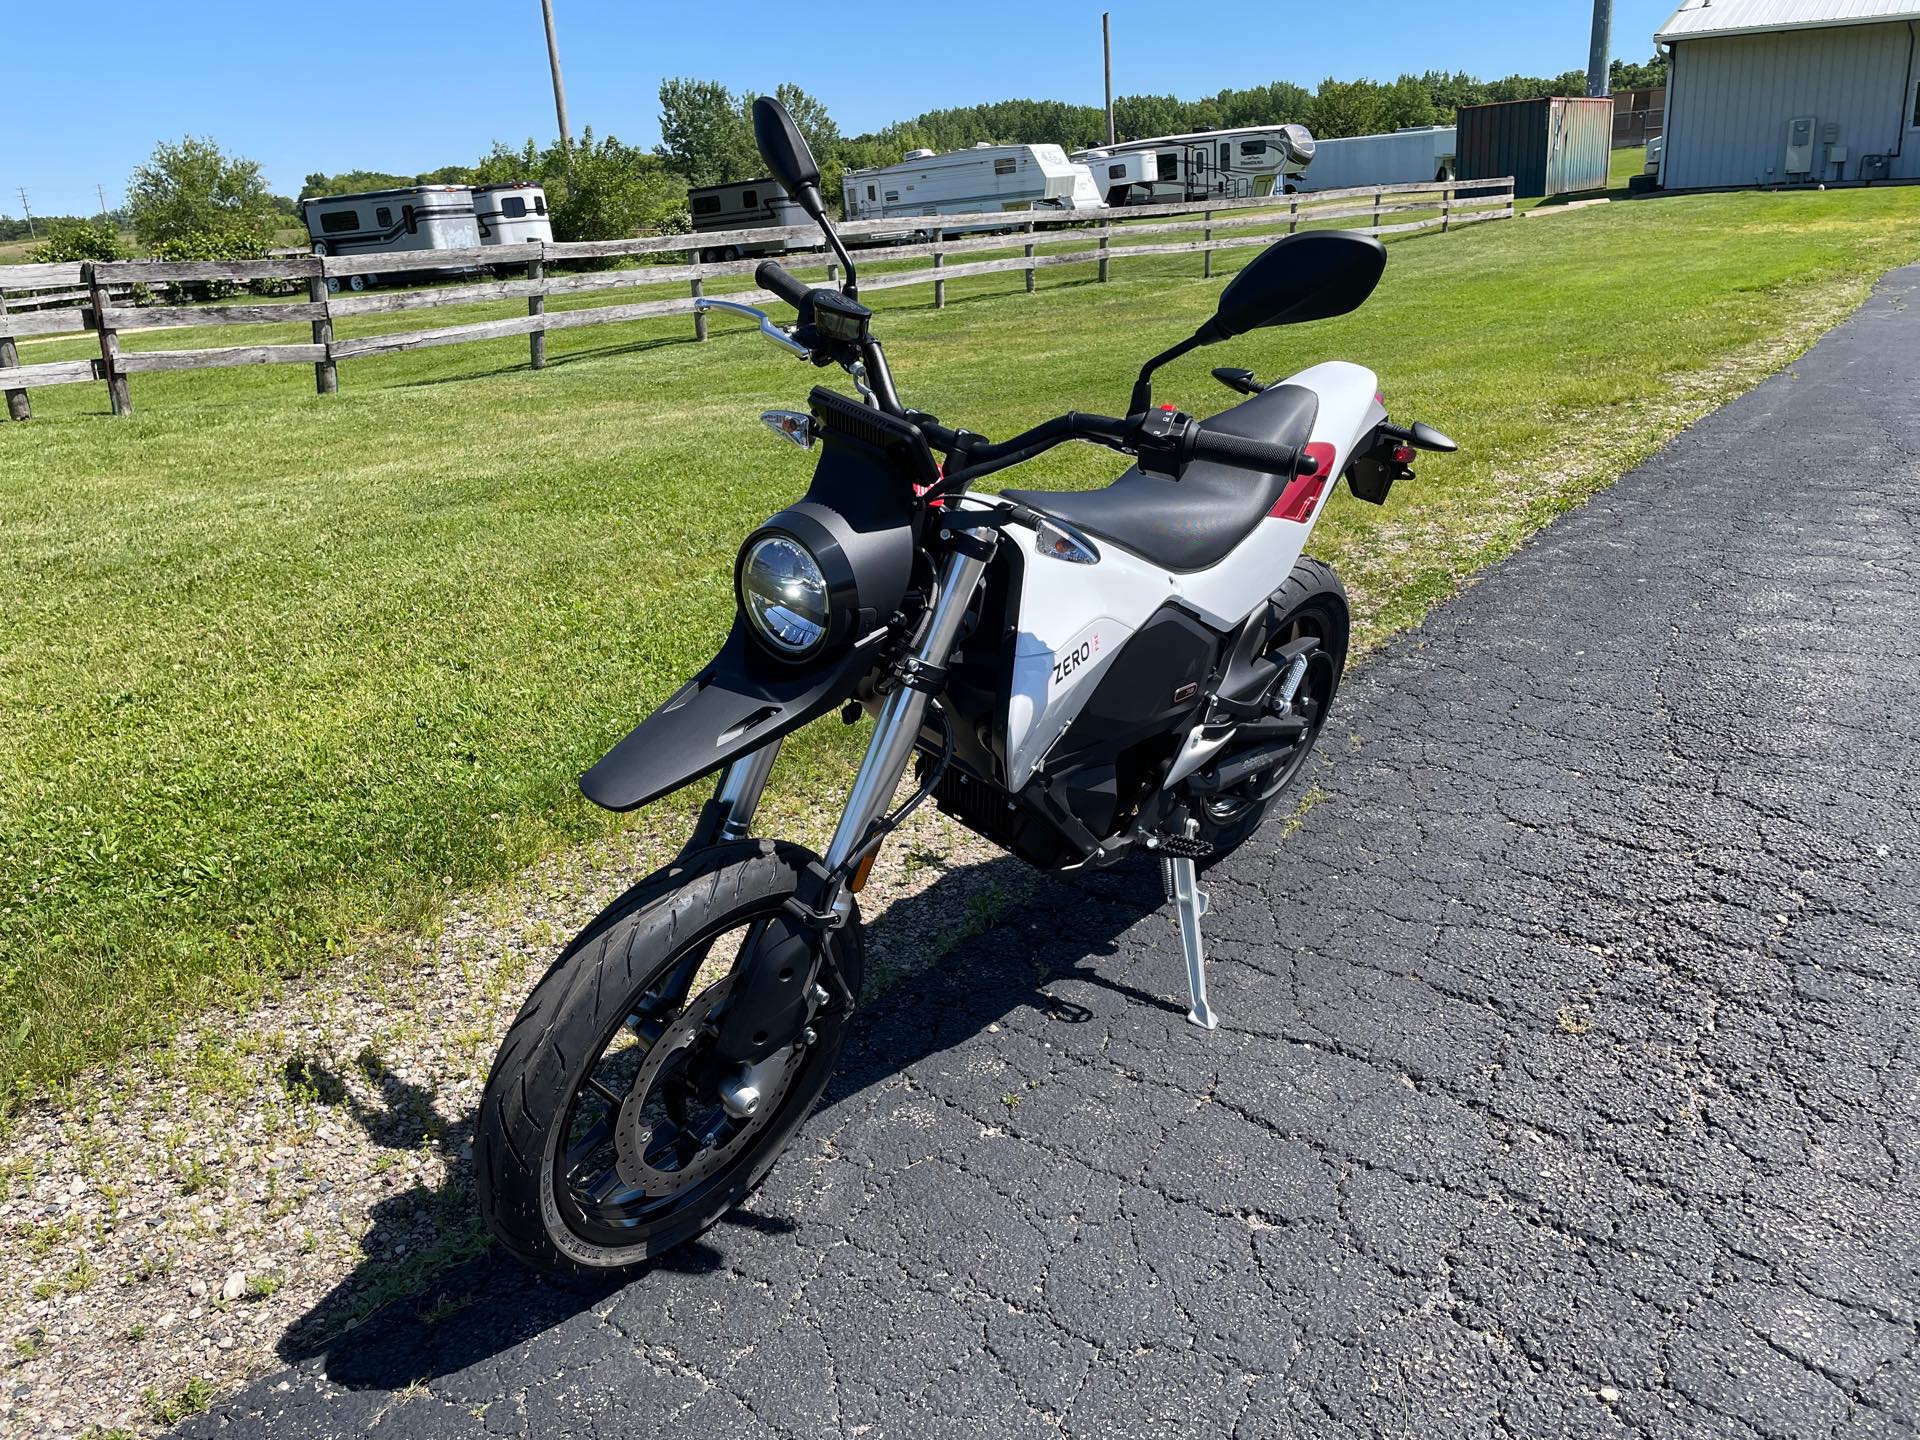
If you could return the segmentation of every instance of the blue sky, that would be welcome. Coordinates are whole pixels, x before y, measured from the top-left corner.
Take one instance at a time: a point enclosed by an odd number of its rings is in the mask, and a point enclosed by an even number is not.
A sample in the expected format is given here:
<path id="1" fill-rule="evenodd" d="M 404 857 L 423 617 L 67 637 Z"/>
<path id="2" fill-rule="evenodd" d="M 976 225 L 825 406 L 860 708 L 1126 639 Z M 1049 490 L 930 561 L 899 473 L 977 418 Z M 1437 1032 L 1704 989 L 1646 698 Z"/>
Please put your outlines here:
<path id="1" fill-rule="evenodd" d="M 459 6 L 403 0 L 328 0 L 321 6 L 264 5 L 236 0 L 103 0 L 75 13 L 56 5 L 12 5 L 5 28 L 9 140 L 0 150 L 0 214 L 19 215 L 16 187 L 25 186 L 36 214 L 92 211 L 97 182 L 117 204 L 127 176 L 159 139 L 201 133 L 262 162 L 275 190 L 295 194 L 305 173 L 361 167 L 411 173 L 477 158 L 494 139 L 551 138 L 555 125 L 537 0 L 472 0 Z M 939 106 L 1023 96 L 1100 104 L 1099 0 L 1083 5 L 991 0 L 938 8 L 861 0 L 781 6 L 746 0 L 692 6 L 555 0 L 572 125 L 648 145 L 657 142 L 657 88 L 662 76 L 691 75 L 761 92 L 793 79 L 826 101 L 844 132 L 856 133 Z M 1311 86 L 1327 75 L 1389 77 L 1404 70 L 1461 69 L 1487 77 L 1585 67 L 1591 19 L 1589 0 L 1343 0 L 1327 5 L 1276 0 L 1221 6 L 1106 0 L 1113 13 L 1116 91 L 1196 95 L 1283 78 Z M 1672 0 L 1615 0 L 1614 54 L 1645 60 Z M 103 36 L 109 104 L 96 103 L 88 52 Z"/>

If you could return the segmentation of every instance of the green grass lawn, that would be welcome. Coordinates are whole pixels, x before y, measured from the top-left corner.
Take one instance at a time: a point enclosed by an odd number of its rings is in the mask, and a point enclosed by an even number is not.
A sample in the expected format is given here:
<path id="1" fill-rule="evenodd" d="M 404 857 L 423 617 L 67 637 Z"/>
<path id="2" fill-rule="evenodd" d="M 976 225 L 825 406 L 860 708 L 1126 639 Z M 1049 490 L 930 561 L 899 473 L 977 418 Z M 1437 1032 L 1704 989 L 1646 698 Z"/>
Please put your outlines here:
<path id="1" fill-rule="evenodd" d="M 804 488 L 810 460 L 761 429 L 760 409 L 798 404 L 817 374 L 721 318 L 703 347 L 681 319 L 555 333 L 547 372 L 528 372 L 523 338 L 342 364 L 340 396 L 316 398 L 306 366 L 134 376 L 134 418 L 110 420 L 100 384 L 39 390 L 32 422 L 0 429 L 0 1097 L 18 1096 L 165 1029 L 185 1011 L 326 958 L 369 927 L 422 922 L 445 897 L 613 823 L 577 798 L 574 775 L 711 653 L 730 618 L 729 564 L 741 535 Z M 1382 289 L 1359 315 L 1299 330 L 1262 332 L 1170 366 L 1159 395 L 1205 413 L 1230 402 L 1206 368 L 1232 362 L 1269 376 L 1338 355 L 1376 367 L 1395 416 L 1431 420 L 1461 441 L 1458 457 L 1428 460 L 1382 511 L 1339 495 L 1313 546 L 1347 574 L 1368 639 L 1412 622 L 1473 572 L 1760 372 L 1769 336 L 1807 337 L 1890 266 L 1916 256 L 1920 191 L 1893 190 L 1640 201 L 1396 243 Z M 947 311 L 930 310 L 925 289 L 876 293 L 882 331 L 909 402 L 998 436 L 1067 408 L 1117 409 L 1139 360 L 1193 328 L 1220 287 L 1185 257 L 1116 262 L 1112 284 L 1091 284 L 1091 266 L 1043 271 L 1034 298 L 1010 275 L 951 282 Z M 855 735 L 827 724 L 805 734 L 782 762 L 776 805 L 830 804 Z M 1007 478 L 1007 484 L 1098 484 L 1118 467 L 1108 453 L 1081 446 Z M 129 335 L 129 349 L 303 338 L 298 326 Z M 85 339 L 25 342 L 23 361 L 88 353 Z M 381 329 L 446 322 L 386 316 Z"/>

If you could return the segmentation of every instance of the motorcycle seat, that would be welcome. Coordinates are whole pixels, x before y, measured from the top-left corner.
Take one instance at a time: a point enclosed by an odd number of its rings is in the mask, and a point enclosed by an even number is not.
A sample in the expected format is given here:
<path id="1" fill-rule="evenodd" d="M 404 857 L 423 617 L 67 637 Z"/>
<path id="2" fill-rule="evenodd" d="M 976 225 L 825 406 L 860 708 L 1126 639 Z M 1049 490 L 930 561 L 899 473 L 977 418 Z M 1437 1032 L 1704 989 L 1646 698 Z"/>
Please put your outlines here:
<path id="1" fill-rule="evenodd" d="M 1003 495 L 1128 550 L 1171 572 L 1193 572 L 1216 565 L 1255 530 L 1283 493 L 1290 477 L 1195 461 L 1177 481 L 1130 468 L 1106 487 L 1089 491 L 1006 490 Z M 1302 447 L 1310 438 L 1318 407 L 1318 394 L 1304 387 L 1279 384 L 1201 423 L 1204 430 Z"/>

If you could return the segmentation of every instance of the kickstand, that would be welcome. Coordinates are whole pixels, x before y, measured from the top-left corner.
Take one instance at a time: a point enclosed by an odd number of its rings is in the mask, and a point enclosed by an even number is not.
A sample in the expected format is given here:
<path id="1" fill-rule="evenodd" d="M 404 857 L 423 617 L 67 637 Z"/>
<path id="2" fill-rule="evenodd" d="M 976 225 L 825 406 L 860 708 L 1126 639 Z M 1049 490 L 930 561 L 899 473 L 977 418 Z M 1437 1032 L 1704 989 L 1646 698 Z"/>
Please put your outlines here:
<path id="1" fill-rule="evenodd" d="M 1195 861 L 1191 857 L 1162 855 L 1162 873 L 1168 897 L 1175 905 L 1188 976 L 1192 1005 L 1187 1017 L 1191 1023 L 1208 1030 L 1217 1028 L 1219 1021 L 1207 1000 L 1204 949 L 1199 920 L 1209 909 L 1209 894 L 1198 886 Z"/>

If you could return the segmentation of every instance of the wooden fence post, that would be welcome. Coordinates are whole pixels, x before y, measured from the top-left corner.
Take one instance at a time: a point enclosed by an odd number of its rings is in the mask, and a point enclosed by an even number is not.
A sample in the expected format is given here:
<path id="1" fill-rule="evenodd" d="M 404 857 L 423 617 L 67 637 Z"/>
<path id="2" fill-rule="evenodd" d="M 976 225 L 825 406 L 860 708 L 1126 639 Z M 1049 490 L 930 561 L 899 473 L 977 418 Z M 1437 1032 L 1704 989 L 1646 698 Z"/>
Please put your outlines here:
<path id="1" fill-rule="evenodd" d="M 528 297 L 528 316 L 533 317 L 545 315 L 544 275 L 544 244 L 540 257 L 529 260 L 527 267 L 527 279 L 541 283 L 541 291 Z M 537 329 L 529 332 L 530 368 L 537 371 L 546 367 L 546 334 L 544 329 Z"/>
<path id="2" fill-rule="evenodd" d="M 109 298 L 106 288 L 99 281 L 94 265 L 88 262 L 83 271 L 84 282 L 90 289 L 99 339 L 104 377 L 108 387 L 110 406 L 113 414 L 118 417 L 131 416 L 132 410 L 128 378 L 120 363 L 120 349 L 116 331 L 106 320 Z"/>
<path id="3" fill-rule="evenodd" d="M 1290 197 L 1289 204 L 1289 225 L 1288 232 L 1290 236 L 1297 232 L 1299 209 L 1299 201 L 1297 195 Z"/>
<path id="4" fill-rule="evenodd" d="M 1382 194 L 1381 186 L 1376 185 L 1373 201 L 1372 233 L 1377 239 L 1379 232 L 1382 218 L 1381 214 Z"/>
<path id="5" fill-rule="evenodd" d="M 932 233 L 933 254 L 932 259 L 932 268 L 937 272 L 944 267 L 944 252 L 943 248 L 944 230 L 936 226 Z M 937 278 L 933 281 L 934 289 L 934 308 L 939 309 L 944 308 L 945 300 L 945 280 Z"/>
<path id="6" fill-rule="evenodd" d="M 333 331 L 330 310 L 329 293 L 323 268 L 308 279 L 309 302 L 323 306 L 323 313 L 312 320 L 311 339 L 314 344 L 326 347 L 326 357 L 314 364 L 316 393 L 320 395 L 336 394 L 338 390 L 337 369 L 332 356 Z"/>
<path id="7" fill-rule="evenodd" d="M 1443 234 L 1448 232 L 1450 225 L 1450 218 L 1454 192 L 1452 187 L 1449 183 L 1442 189 L 1442 214 L 1441 229 Z"/>
<path id="8" fill-rule="evenodd" d="M 1036 284 L 1036 272 L 1033 263 L 1035 252 L 1035 221 L 1030 218 L 1026 224 L 1026 233 L 1027 239 L 1023 249 L 1026 262 L 1025 271 L 1025 291 L 1030 294 L 1034 293 Z"/>
<path id="9" fill-rule="evenodd" d="M 1212 245 L 1214 233 L 1210 223 L 1203 229 L 1203 242 L 1205 246 L 1203 253 L 1203 278 L 1212 278 L 1213 270 L 1213 250 Z M 1208 222 L 1212 220 L 1212 211 L 1203 211 L 1203 219 Z"/>
<path id="10" fill-rule="evenodd" d="M 10 389 L 5 392 L 6 406 L 9 417 L 17 421 L 23 421 L 31 418 L 30 404 L 26 389 Z M 18 367 L 19 363 L 17 345 L 11 335 L 0 333 L 0 368 Z M 4 293 L 0 293 L 0 320 L 4 320 L 7 310 Z"/>
<path id="11" fill-rule="evenodd" d="M 1110 261 L 1107 252 L 1109 250 L 1111 221 L 1103 221 L 1103 232 L 1098 241 L 1099 256 L 1098 261 L 1098 282 L 1104 283 L 1108 282 Z"/>
<path id="12" fill-rule="evenodd" d="M 697 342 L 705 342 L 708 337 L 708 318 L 706 312 L 696 310 L 694 317 L 695 321 L 695 338 Z M 703 296 L 703 279 L 695 276 L 690 282 L 691 294 L 696 301 Z"/>

